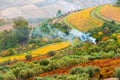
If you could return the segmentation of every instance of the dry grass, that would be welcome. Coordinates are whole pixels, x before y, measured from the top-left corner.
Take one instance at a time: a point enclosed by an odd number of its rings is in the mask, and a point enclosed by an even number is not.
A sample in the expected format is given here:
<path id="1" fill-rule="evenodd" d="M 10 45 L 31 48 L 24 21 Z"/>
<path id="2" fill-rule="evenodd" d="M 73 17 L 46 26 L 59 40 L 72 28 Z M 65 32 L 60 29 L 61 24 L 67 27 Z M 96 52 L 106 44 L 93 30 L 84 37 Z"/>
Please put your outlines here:
<path id="1" fill-rule="evenodd" d="M 92 28 L 101 26 L 103 24 L 92 17 L 90 15 L 91 11 L 95 9 L 95 7 L 92 8 L 89 8 L 85 10 L 78 12 L 72 14 L 67 17 L 67 22 L 69 23 L 81 31 L 84 31 L 85 32 Z"/>
<path id="2" fill-rule="evenodd" d="M 120 7 L 117 7 L 109 5 L 107 5 L 103 6 L 104 7 L 100 10 L 100 14 L 103 16 L 112 20 L 114 20 L 118 22 L 120 22 Z"/>

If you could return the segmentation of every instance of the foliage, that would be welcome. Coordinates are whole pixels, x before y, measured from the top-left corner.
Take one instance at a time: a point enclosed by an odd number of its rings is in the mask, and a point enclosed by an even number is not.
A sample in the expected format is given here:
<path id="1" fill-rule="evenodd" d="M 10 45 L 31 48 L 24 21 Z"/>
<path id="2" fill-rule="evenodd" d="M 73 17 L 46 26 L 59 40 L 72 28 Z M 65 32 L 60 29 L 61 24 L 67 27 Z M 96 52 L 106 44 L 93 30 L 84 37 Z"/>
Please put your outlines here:
<path id="1" fill-rule="evenodd" d="M 54 56 L 56 52 L 54 51 L 49 51 L 47 54 L 50 56 Z"/>
<path id="2" fill-rule="evenodd" d="M 47 60 L 41 60 L 40 63 L 40 65 L 47 66 L 49 63 L 49 61 Z"/>
<path id="3" fill-rule="evenodd" d="M 32 55 L 26 55 L 25 58 L 27 60 L 32 60 Z"/>
<path id="4" fill-rule="evenodd" d="M 116 5 L 116 6 L 120 6 L 120 0 L 117 0 Z"/>
<path id="5" fill-rule="evenodd" d="M 120 79 L 120 68 L 116 68 L 115 71 L 115 76 Z"/>

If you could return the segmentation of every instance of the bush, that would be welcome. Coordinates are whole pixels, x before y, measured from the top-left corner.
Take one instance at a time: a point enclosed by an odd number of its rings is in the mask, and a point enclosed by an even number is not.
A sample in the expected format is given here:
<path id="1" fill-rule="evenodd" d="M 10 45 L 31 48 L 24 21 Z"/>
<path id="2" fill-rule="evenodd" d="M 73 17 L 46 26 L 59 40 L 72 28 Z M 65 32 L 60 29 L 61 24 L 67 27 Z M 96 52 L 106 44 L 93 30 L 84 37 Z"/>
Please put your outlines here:
<path id="1" fill-rule="evenodd" d="M 70 74 L 74 75 L 77 74 L 82 74 L 84 72 L 82 67 L 77 67 L 73 68 L 70 72 Z"/>
<path id="2" fill-rule="evenodd" d="M 15 54 L 13 50 L 14 49 L 8 49 L 9 54 L 10 56 Z"/>
<path id="3" fill-rule="evenodd" d="M 4 75 L 4 80 L 16 80 L 16 79 L 15 75 L 11 72 L 6 72 L 8 73 Z"/>
<path id="4" fill-rule="evenodd" d="M 45 59 L 46 60 L 41 60 L 40 63 L 40 65 L 47 66 L 49 63 L 49 61 Z"/>
<path id="5" fill-rule="evenodd" d="M 3 80 L 4 79 L 2 74 L 0 74 L 0 80 Z"/>
<path id="6" fill-rule="evenodd" d="M 50 56 L 54 56 L 56 52 L 54 51 L 49 51 L 47 54 Z"/>
<path id="7" fill-rule="evenodd" d="M 26 60 L 32 60 L 32 55 L 27 55 L 25 56 Z"/>
<path id="8" fill-rule="evenodd" d="M 116 68 L 118 69 L 115 69 L 115 76 L 120 79 L 120 68 Z"/>
<path id="9" fill-rule="evenodd" d="M 34 76 L 35 72 L 31 69 L 23 69 L 25 70 L 21 70 L 18 75 L 20 79 L 21 80 L 26 80 Z"/>

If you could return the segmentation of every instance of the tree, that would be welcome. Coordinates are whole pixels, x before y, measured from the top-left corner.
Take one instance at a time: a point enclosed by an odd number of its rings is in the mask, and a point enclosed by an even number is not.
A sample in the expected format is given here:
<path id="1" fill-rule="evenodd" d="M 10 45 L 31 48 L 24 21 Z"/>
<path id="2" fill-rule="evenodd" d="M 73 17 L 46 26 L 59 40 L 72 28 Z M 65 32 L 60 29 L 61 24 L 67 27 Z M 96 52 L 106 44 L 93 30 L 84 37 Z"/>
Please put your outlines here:
<path id="1" fill-rule="evenodd" d="M 120 0 L 117 0 L 116 5 L 117 6 L 119 6 L 120 8 Z"/>
<path id="2" fill-rule="evenodd" d="M 28 40 L 30 31 L 30 28 L 28 27 L 28 23 L 25 19 L 20 17 L 21 18 L 15 18 L 14 21 L 14 26 L 13 26 L 15 30 L 16 31 L 14 31 L 17 37 L 19 43 L 23 42 Z"/>
<path id="3" fill-rule="evenodd" d="M 61 17 L 62 15 L 62 11 L 60 10 L 58 10 L 56 17 Z"/>

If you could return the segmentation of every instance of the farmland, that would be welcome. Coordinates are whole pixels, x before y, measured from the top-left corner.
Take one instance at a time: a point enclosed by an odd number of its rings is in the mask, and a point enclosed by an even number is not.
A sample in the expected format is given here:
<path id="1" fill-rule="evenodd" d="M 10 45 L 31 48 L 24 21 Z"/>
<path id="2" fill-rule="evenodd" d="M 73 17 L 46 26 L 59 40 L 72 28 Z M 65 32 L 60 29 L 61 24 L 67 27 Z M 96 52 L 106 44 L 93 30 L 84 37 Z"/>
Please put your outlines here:
<path id="1" fill-rule="evenodd" d="M 71 45 L 70 44 L 69 42 L 62 42 L 60 43 L 52 44 L 39 48 L 32 51 L 28 52 L 29 53 L 34 57 L 35 57 L 46 54 L 50 51 L 56 51 L 67 47 Z M 2 62 L 8 60 L 16 60 L 14 59 L 20 60 L 24 60 L 25 59 L 25 55 L 28 53 L 23 53 L 25 54 L 21 54 L 7 57 L 0 57 L 0 62 Z"/>
<path id="2" fill-rule="evenodd" d="M 95 9 L 97 7 L 92 7 L 94 8 L 89 8 L 85 10 L 78 12 L 72 14 L 66 17 L 66 23 L 67 21 L 70 25 L 71 23 L 71 26 L 73 26 L 79 30 L 85 32 L 92 28 L 97 27 L 99 27 L 103 24 L 99 21 L 98 21 L 92 17 L 90 15 L 91 11 Z"/>
<path id="3" fill-rule="evenodd" d="M 120 22 L 120 15 L 119 17 L 120 13 L 120 8 L 119 7 L 115 7 L 110 5 L 106 5 L 101 8 L 103 9 L 100 9 L 100 14 L 105 17 L 111 20 L 113 20 L 117 22 Z"/>
<path id="4" fill-rule="evenodd" d="M 12 26 L 11 24 L 11 30 L 5 30 L 1 27 L 0 38 L 0 80 L 103 80 L 109 78 L 113 78 L 120 79 L 120 27 L 119 20 L 120 16 L 119 12 L 120 0 L 117 0 L 119 1 L 113 4 L 115 5 L 103 5 L 97 6 L 94 3 L 94 7 L 84 9 L 80 10 L 74 10 L 55 18 L 50 18 L 44 21 L 39 25 L 35 27 L 29 27 L 29 23 L 25 18 L 21 17 L 16 18 L 12 20 L 13 24 Z M 69 0 L 66 1 L 70 3 L 75 1 Z M 62 9 L 57 12 L 62 14 Z M 36 5 L 40 7 L 41 5 L 37 4 Z M 10 27 L 7 24 L 6 27 Z M 53 11 L 54 13 L 54 9 L 52 9 Z M 62 3 L 63 0 L 61 0 Z M 88 3 L 91 4 L 91 2 Z"/>

